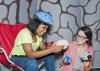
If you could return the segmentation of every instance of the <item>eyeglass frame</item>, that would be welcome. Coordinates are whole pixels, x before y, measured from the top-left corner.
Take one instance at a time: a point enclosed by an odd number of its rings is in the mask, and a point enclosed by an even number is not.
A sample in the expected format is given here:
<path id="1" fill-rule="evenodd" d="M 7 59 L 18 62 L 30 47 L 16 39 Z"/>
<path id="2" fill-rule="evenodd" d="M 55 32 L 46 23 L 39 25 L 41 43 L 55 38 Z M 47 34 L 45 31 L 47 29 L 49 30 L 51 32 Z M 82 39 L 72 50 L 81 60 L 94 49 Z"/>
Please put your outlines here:
<path id="1" fill-rule="evenodd" d="M 81 37 L 79 38 L 87 39 L 87 37 L 79 36 L 81 35 L 76 35 L 76 37 Z"/>

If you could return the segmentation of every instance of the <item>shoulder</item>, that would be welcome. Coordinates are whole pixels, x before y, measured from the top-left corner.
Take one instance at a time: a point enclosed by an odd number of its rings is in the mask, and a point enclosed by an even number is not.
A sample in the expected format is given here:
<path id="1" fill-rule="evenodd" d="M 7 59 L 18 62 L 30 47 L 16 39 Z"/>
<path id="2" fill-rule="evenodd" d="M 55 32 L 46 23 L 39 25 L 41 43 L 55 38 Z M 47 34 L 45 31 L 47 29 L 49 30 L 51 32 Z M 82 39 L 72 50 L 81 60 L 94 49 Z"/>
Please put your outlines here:
<path id="1" fill-rule="evenodd" d="M 30 31 L 26 28 L 22 28 L 24 29 L 21 29 L 17 35 L 17 38 L 26 38 L 24 37 L 28 38 L 26 37 L 31 37 Z"/>
<path id="2" fill-rule="evenodd" d="M 69 51 L 71 48 L 71 52 L 73 48 L 73 50 L 76 49 L 77 43 L 76 41 L 69 41 L 69 46 L 68 44 Z"/>
<path id="3" fill-rule="evenodd" d="M 20 30 L 18 34 L 20 35 L 21 34 L 25 35 L 23 34 L 29 34 L 30 33 L 28 29 L 26 28 L 24 28 Z"/>
<path id="4" fill-rule="evenodd" d="M 94 48 L 93 47 L 88 45 L 88 50 L 93 52 L 94 50 Z"/>
<path id="5" fill-rule="evenodd" d="M 18 34 L 16 38 L 16 42 L 20 43 L 18 44 L 23 43 L 32 43 L 32 37 L 29 30 L 26 28 L 22 29 L 21 30 Z"/>
<path id="6" fill-rule="evenodd" d="M 76 41 L 69 41 L 69 46 L 74 46 L 78 43 Z"/>
<path id="7" fill-rule="evenodd" d="M 28 32 L 30 31 L 26 28 L 24 28 L 19 32 Z"/>

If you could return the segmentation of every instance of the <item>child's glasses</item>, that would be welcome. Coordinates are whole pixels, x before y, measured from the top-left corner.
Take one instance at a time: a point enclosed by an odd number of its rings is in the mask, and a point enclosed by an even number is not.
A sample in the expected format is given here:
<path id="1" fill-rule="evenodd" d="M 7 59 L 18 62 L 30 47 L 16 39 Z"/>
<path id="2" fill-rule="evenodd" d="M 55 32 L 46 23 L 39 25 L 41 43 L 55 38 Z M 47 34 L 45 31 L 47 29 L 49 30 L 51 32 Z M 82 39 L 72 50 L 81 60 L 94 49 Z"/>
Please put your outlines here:
<path id="1" fill-rule="evenodd" d="M 83 36 L 77 35 L 77 36 L 79 38 L 86 39 L 88 38 Z"/>

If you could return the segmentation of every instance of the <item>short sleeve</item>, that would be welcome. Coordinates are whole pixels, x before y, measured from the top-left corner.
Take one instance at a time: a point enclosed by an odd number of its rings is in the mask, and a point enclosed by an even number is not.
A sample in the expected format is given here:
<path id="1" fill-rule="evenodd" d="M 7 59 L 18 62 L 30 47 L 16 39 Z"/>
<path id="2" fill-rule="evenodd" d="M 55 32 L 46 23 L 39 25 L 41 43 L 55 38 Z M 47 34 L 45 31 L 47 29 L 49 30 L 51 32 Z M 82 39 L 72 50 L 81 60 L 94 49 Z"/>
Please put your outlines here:
<path id="1" fill-rule="evenodd" d="M 15 41 L 16 43 L 16 45 L 20 45 L 24 43 L 32 43 L 32 37 L 28 29 L 26 28 L 24 29 L 23 29 L 19 32 L 17 37 Z"/>

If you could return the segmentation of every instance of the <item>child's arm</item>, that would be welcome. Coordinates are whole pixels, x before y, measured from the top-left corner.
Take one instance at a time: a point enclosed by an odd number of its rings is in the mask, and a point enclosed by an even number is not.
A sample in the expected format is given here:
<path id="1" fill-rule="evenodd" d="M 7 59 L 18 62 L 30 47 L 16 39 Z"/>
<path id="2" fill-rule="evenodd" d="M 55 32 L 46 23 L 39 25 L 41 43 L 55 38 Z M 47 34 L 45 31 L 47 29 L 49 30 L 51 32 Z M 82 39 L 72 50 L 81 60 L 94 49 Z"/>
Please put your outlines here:
<path id="1" fill-rule="evenodd" d="M 84 63 L 84 67 L 86 71 L 92 70 L 91 69 L 93 63 L 93 59 L 94 51 L 92 47 L 90 47 L 89 52 L 92 56 L 90 60 L 89 58 L 89 61 L 85 61 Z"/>
<path id="2" fill-rule="evenodd" d="M 69 47 L 68 47 L 64 53 L 62 61 L 62 65 L 69 65 L 71 61 L 71 59 Z"/>

